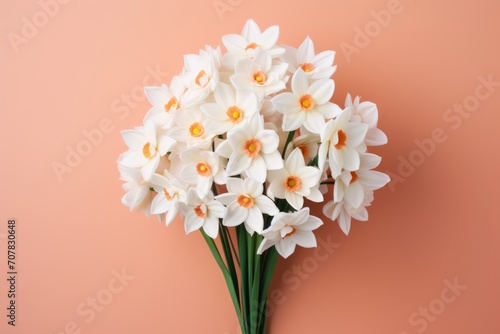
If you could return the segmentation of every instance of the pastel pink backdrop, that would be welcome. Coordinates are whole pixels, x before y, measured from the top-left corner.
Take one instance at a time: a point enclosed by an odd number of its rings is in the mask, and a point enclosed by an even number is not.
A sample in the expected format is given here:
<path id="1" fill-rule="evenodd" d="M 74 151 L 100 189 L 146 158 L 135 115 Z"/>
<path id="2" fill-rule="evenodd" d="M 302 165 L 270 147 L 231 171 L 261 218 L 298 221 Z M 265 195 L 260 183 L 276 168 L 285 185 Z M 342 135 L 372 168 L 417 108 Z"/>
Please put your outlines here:
<path id="1" fill-rule="evenodd" d="M 199 234 L 185 235 L 180 220 L 170 227 L 131 212 L 119 202 L 123 193 L 115 161 L 124 148 L 119 131 L 139 125 L 148 107 L 139 88 L 152 70 L 158 67 L 165 82 L 181 70 L 183 54 L 196 52 L 206 44 L 221 45 L 221 35 L 240 32 L 247 18 L 254 18 L 262 28 L 279 24 L 282 43 L 298 46 L 308 34 L 315 42 L 316 50 L 336 49 L 336 90 L 333 101 L 342 105 L 347 92 L 378 103 L 381 127 L 389 136 L 389 145 L 373 150 L 384 157 L 380 169 L 397 175 L 401 157 L 420 163 L 400 181 L 378 192 L 367 223 L 354 222 L 350 236 L 344 236 L 336 224 L 327 220 L 317 235 L 336 244 L 336 250 L 319 263 L 313 250 L 300 249 L 287 262 L 281 260 L 272 289 L 283 293 L 270 321 L 269 333 L 405 334 L 424 333 L 500 333 L 498 316 L 500 292 L 498 202 L 499 121 L 500 91 L 498 87 L 465 118 L 450 114 L 446 110 L 474 96 L 480 76 L 500 81 L 499 6 L 496 1 L 401 1 L 398 11 L 383 27 L 372 14 L 393 5 L 393 0 L 354 1 L 240 0 L 170 1 L 71 1 L 52 8 L 53 16 L 23 43 L 12 47 L 12 33 L 22 35 L 23 17 L 44 23 L 38 1 L 3 1 L 0 5 L 0 74 L 0 149 L 3 157 L 0 178 L 0 283 L 0 332 L 29 334 L 84 333 L 154 333 L 236 333 L 237 321 L 219 269 Z M 6 325 L 5 236 L 7 218 L 18 219 L 18 317 L 15 329 Z M 58 179 L 52 165 L 56 162 L 65 164 L 66 146 L 76 149 L 86 139 L 82 131 L 98 128 L 103 122 L 108 130 L 84 158 Z M 415 140 L 427 140 L 436 127 L 444 130 L 446 141 L 435 145 L 435 151 L 423 159 Z M 446 281 L 455 281 L 466 287 L 451 303 L 440 302 Z M 120 292 L 110 294 L 110 283 L 117 287 L 113 272 L 124 269 L 131 278 Z M 290 273 L 294 266 L 305 266 L 312 272 L 308 276 Z M 92 318 L 88 298 L 103 300 Z M 369 41 L 357 39 L 357 29 L 370 29 Z M 358 49 L 356 53 L 344 53 L 347 44 Z M 431 306 L 431 319 L 419 313 Z M 124 95 L 133 95 L 127 106 Z"/>

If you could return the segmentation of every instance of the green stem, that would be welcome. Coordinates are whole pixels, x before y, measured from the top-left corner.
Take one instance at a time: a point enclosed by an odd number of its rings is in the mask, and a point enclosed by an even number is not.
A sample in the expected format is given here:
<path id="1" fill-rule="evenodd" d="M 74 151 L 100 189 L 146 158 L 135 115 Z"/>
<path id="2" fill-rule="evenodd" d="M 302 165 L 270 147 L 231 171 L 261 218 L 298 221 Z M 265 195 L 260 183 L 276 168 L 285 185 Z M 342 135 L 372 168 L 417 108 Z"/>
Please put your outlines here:
<path id="1" fill-rule="evenodd" d="M 241 327 L 244 334 L 249 334 L 250 325 L 249 316 L 249 288 L 248 273 L 249 267 L 248 262 L 246 229 L 242 224 L 236 227 L 238 239 L 238 243 L 240 259 L 241 287 L 241 309 L 242 307 L 241 316 L 243 317 L 244 321 Z"/>
<path id="2" fill-rule="evenodd" d="M 292 141 L 295 134 L 295 130 L 289 132 L 286 140 L 284 148 L 283 147 L 282 158 L 284 159 L 287 147 L 291 141 Z"/>
<path id="3" fill-rule="evenodd" d="M 200 230 L 206 242 L 214 257 L 222 272 L 226 282 L 237 316 L 241 327 L 244 328 L 244 320 L 241 312 L 240 301 L 237 290 L 234 284 L 233 279 L 226 266 L 223 260 L 213 239 L 206 234 L 201 228 Z"/>

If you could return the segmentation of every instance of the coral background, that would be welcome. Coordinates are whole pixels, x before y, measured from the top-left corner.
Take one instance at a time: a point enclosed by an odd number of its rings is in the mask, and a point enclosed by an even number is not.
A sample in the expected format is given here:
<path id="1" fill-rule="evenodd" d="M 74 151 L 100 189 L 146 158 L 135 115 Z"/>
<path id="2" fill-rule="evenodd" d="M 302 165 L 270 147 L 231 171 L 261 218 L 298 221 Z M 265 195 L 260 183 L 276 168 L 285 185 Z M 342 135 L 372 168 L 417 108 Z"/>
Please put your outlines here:
<path id="1" fill-rule="evenodd" d="M 116 1 L 64 0 L 55 8 L 53 0 L 1 1 L 0 6 L 0 151 L 2 155 L 0 186 L 0 332 L 29 334 L 180 333 L 237 334 L 237 321 L 220 271 L 199 233 L 185 236 L 180 220 L 168 228 L 154 219 L 131 213 L 119 202 L 123 193 L 115 161 L 125 148 L 119 131 L 139 125 L 149 106 L 141 92 L 144 78 L 151 84 L 167 81 L 182 68 L 182 55 L 195 52 L 206 44 L 221 45 L 221 35 L 240 32 L 247 18 L 254 18 L 262 29 L 278 23 L 281 32 L 280 43 L 298 46 L 308 34 L 314 40 L 317 52 L 327 49 L 337 50 L 334 101 L 342 106 L 347 92 L 378 103 L 380 115 L 379 125 L 389 136 L 389 144 L 373 151 L 384 157 L 380 170 L 392 173 L 393 184 L 377 192 L 368 223 L 354 222 L 349 237 L 344 236 L 335 222 L 326 221 L 317 236 L 336 245 L 322 250 L 300 249 L 288 261 L 281 261 L 272 287 L 274 298 L 269 333 L 403 334 L 423 333 L 500 333 L 498 316 L 500 291 L 498 192 L 500 186 L 498 170 L 500 85 L 484 86 L 481 78 L 500 82 L 499 4 L 495 1 L 367 0 L 363 1 L 283 0 Z M 17 327 L 7 326 L 6 242 L 7 220 L 15 217 L 18 227 L 17 268 L 18 272 Z M 87 155 L 78 159 L 58 178 L 53 166 L 65 163 L 67 152 L 78 147 Z M 129 278 L 120 284 L 114 277 L 123 270 Z M 84 131 L 94 134 L 94 144 L 87 146 Z M 162 72 L 156 80 L 150 73 L 157 67 Z M 470 111 L 455 112 L 464 102 Z M 90 306 L 94 297 L 99 303 L 95 309 Z M 43 6 L 52 16 L 43 14 Z"/>

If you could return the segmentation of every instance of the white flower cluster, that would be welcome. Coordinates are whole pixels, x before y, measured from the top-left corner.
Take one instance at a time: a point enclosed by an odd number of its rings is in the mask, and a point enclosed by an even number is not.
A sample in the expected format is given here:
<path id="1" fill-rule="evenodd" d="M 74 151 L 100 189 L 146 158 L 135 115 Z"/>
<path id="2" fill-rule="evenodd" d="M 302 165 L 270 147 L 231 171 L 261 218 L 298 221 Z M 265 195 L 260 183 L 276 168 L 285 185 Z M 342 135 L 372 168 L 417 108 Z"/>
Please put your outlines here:
<path id="1" fill-rule="evenodd" d="M 146 87 L 145 92 L 152 107 L 145 117 L 143 126 L 121 132 L 129 150 L 120 156 L 118 166 L 127 192 L 121 201 L 132 210 L 144 211 L 146 215 L 153 214 L 170 224 L 179 213 L 184 217 L 186 234 L 201 228 L 214 239 L 219 234 L 219 220 L 225 226 L 244 225 L 249 234 L 258 233 L 264 236 L 259 253 L 274 245 L 282 256 L 286 257 L 293 253 L 295 246 L 316 247 L 316 240 L 312 231 L 322 224 L 321 219 L 309 215 L 309 209 L 304 207 L 304 198 L 314 202 L 324 202 L 324 195 L 330 198 L 324 207 L 323 213 L 333 220 L 337 219 L 342 230 L 348 234 L 352 217 L 363 222 L 368 218 L 366 208 L 373 199 L 373 191 L 384 186 L 389 180 L 388 175 L 372 170 L 379 165 L 381 158 L 366 151 L 368 147 L 387 143 L 386 135 L 377 128 L 378 112 L 375 104 L 347 96 L 344 110 L 330 101 L 336 87 L 331 77 L 335 71 L 333 50 L 315 54 L 313 43 L 309 37 L 297 48 L 276 45 L 280 28 L 273 26 L 262 32 L 253 20 L 248 20 L 241 35 L 233 34 L 224 36 L 222 40 L 228 51 L 222 56 L 220 49 L 208 46 L 197 54 L 185 55 L 183 72 L 173 78 L 169 86 Z M 327 184 L 333 184 L 333 195 L 328 193 Z"/>

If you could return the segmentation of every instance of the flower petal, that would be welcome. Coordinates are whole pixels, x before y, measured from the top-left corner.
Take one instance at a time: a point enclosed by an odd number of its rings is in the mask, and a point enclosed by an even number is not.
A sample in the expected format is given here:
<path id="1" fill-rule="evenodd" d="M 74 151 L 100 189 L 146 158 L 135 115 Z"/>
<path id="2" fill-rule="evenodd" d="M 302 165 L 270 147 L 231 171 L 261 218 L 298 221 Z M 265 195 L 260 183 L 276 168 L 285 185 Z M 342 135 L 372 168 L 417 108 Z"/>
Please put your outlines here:
<path id="1" fill-rule="evenodd" d="M 304 71 L 303 72 L 302 68 L 298 68 L 294 74 L 292 78 L 291 87 L 294 95 L 299 97 L 305 94 L 308 90 L 309 86 L 308 82 L 308 78 Z"/>
<path id="2" fill-rule="evenodd" d="M 254 199 L 255 203 L 262 213 L 269 214 L 267 215 L 273 216 L 279 212 L 279 210 L 273 201 L 267 197 L 263 195 L 260 196 Z"/>
<path id="3" fill-rule="evenodd" d="M 335 87 L 334 81 L 330 79 L 320 79 L 311 84 L 311 85 L 307 91 L 314 99 L 317 104 L 321 105 L 326 103 L 332 98 Z"/>
<path id="4" fill-rule="evenodd" d="M 313 233 L 309 231 L 301 231 L 299 230 L 294 234 L 290 237 L 296 244 L 302 247 L 307 248 L 312 248 L 317 247 L 317 244 L 316 239 Z"/>
<path id="5" fill-rule="evenodd" d="M 292 240 L 291 238 L 287 238 L 283 239 L 275 245 L 276 248 L 279 254 L 286 259 L 287 258 L 295 251 L 295 247 L 296 245 Z"/>
<path id="6" fill-rule="evenodd" d="M 239 225 L 247 219 L 248 215 L 248 210 L 239 205 L 237 202 L 233 202 L 233 203 L 229 205 L 227 214 L 224 218 L 223 221 L 223 225 L 228 226 L 235 226 Z"/>
<path id="7" fill-rule="evenodd" d="M 248 210 L 248 216 L 246 220 L 246 222 L 252 229 L 260 234 L 262 232 L 263 228 L 263 219 L 262 212 L 255 206 Z"/>
<path id="8" fill-rule="evenodd" d="M 240 171 L 242 172 L 244 171 L 247 176 L 261 183 L 264 183 L 266 179 L 267 173 L 266 163 L 262 156 L 258 155 L 255 158 L 251 159 L 245 156 L 243 157 L 250 159 L 251 163 L 249 167 L 244 168 Z"/>
<path id="9" fill-rule="evenodd" d="M 205 233 L 213 239 L 216 239 L 219 229 L 219 221 L 217 218 L 213 217 L 207 217 L 204 224 L 203 225 L 203 229 Z"/>
<path id="10" fill-rule="evenodd" d="M 286 191 L 285 193 L 285 197 L 287 201 L 294 209 L 299 210 L 302 208 L 304 200 L 303 201 L 303 197 L 294 192 Z"/>
<path id="11" fill-rule="evenodd" d="M 244 154 L 233 153 L 229 159 L 228 164 L 226 168 L 227 174 L 228 176 L 232 176 L 240 174 L 244 171 L 248 171 L 248 170 L 253 164 L 253 159 Z"/>

